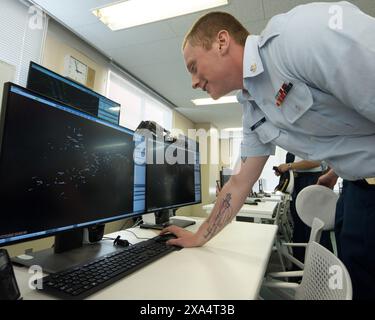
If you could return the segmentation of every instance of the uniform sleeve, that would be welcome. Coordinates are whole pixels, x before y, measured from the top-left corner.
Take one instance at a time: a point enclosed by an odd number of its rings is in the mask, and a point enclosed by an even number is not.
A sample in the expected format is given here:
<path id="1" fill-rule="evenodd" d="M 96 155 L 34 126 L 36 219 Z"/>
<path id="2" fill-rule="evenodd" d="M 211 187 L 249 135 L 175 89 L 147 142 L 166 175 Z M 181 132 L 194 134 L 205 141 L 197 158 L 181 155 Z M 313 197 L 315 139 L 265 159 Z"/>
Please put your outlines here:
<path id="1" fill-rule="evenodd" d="M 273 144 L 269 143 L 265 144 L 260 141 L 256 133 L 250 130 L 251 122 L 251 114 L 252 106 L 244 104 L 243 109 L 243 116 L 242 120 L 243 124 L 243 139 L 241 145 L 241 157 L 249 157 L 262 156 L 275 155 L 275 148 L 276 148 Z"/>
<path id="2" fill-rule="evenodd" d="M 279 61 L 284 67 L 286 72 L 311 86 L 334 96 L 346 106 L 352 108 L 375 124 L 375 19 L 365 14 L 353 5 L 347 2 L 340 2 L 333 4 L 319 4 L 307 11 L 303 6 L 296 10 L 288 22 L 281 37 Z"/>

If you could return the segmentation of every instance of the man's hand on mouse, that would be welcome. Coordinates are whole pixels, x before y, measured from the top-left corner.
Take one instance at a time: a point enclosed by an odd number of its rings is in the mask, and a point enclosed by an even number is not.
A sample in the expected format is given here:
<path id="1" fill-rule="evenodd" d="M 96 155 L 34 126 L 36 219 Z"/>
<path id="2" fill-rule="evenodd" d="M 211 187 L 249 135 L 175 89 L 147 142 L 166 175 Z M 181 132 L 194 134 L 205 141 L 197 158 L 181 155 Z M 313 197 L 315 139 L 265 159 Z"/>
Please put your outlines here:
<path id="1" fill-rule="evenodd" d="M 169 232 L 174 234 L 174 235 L 178 237 L 175 239 L 171 239 L 166 242 L 169 245 L 173 245 L 183 247 L 196 247 L 200 246 L 204 244 L 202 241 L 199 241 L 199 237 L 195 233 L 186 230 L 177 226 L 172 225 L 167 227 L 160 232 L 160 234 L 164 234 Z"/>

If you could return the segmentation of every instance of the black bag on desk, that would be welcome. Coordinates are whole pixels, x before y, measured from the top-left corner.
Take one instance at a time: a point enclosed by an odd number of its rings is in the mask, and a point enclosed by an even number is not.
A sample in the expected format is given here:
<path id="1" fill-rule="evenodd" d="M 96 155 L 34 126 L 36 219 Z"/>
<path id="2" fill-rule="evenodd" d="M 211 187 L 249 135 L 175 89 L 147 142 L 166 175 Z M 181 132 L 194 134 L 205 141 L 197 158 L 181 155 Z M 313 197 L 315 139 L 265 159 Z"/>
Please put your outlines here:
<path id="1" fill-rule="evenodd" d="M 8 252 L 4 249 L 0 249 L 0 300 L 18 300 L 20 297 L 20 292 L 16 280 L 14 273 L 13 267 L 9 257 Z"/>

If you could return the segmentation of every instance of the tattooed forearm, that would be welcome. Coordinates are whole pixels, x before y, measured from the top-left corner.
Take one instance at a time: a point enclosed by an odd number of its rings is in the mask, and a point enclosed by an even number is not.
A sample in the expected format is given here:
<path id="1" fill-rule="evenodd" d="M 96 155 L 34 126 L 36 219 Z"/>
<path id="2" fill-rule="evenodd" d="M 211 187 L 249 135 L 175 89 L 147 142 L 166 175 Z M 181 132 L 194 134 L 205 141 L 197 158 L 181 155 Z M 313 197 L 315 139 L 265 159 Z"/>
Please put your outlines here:
<path id="1" fill-rule="evenodd" d="M 210 238 L 216 234 L 219 231 L 228 223 L 229 223 L 232 218 L 232 211 L 231 202 L 232 196 L 230 193 L 226 194 L 225 198 L 220 205 L 219 210 L 216 216 L 211 216 L 208 220 L 207 222 L 208 226 L 206 233 L 205 232 L 204 237 L 205 239 Z"/>

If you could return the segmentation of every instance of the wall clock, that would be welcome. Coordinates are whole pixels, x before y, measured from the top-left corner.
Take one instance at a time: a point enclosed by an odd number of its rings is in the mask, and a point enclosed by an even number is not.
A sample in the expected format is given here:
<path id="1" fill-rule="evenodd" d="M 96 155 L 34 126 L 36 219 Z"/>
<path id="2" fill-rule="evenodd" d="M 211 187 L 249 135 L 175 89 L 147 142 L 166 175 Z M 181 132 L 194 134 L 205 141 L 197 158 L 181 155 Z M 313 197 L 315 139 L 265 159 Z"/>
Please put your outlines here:
<path id="1" fill-rule="evenodd" d="M 86 85 L 88 72 L 88 66 L 72 56 L 68 56 L 67 58 L 66 67 L 66 73 L 68 77 L 82 84 Z"/>

